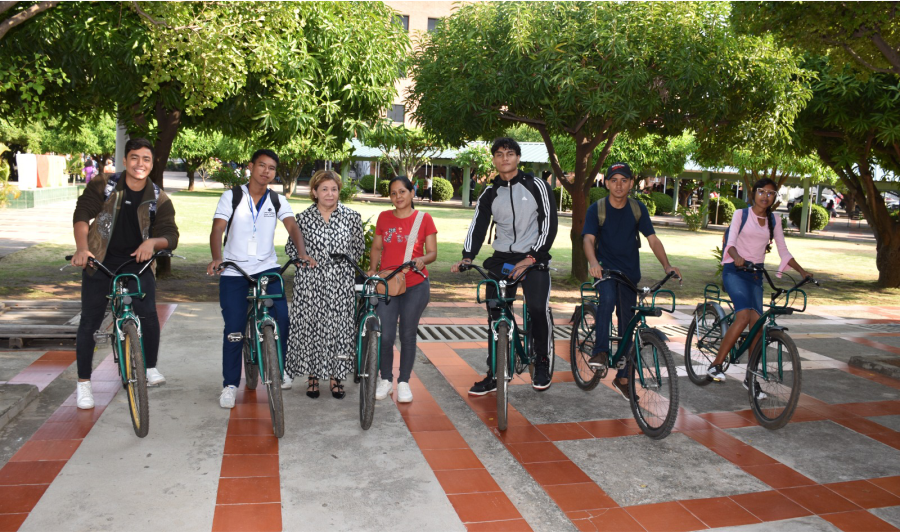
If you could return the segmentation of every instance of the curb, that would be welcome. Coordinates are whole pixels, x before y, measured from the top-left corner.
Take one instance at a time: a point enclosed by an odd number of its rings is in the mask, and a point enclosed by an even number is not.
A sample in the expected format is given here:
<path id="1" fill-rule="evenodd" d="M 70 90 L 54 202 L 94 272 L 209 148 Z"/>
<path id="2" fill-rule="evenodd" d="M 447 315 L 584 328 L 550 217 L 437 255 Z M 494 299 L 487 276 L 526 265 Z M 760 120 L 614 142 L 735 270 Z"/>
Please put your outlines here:
<path id="1" fill-rule="evenodd" d="M 871 371 L 897 379 L 900 379 L 900 358 L 873 358 L 858 356 L 859 355 L 849 358 L 848 365 Z"/>
<path id="2" fill-rule="evenodd" d="M 0 385 L 0 430 L 21 412 L 34 400 L 38 397 L 39 393 L 38 387 L 32 384 L 19 384 L 5 383 Z"/>

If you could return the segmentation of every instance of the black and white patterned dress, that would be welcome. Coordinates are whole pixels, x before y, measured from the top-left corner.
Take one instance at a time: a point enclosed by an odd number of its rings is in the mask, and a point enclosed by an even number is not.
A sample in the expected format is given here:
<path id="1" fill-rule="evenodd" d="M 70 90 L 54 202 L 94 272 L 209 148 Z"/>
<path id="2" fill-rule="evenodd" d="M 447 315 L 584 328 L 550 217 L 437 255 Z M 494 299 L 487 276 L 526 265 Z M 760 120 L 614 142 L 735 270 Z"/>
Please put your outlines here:
<path id="1" fill-rule="evenodd" d="M 344 261 L 334 263 L 329 254 L 342 253 L 357 261 L 364 251 L 364 238 L 360 214 L 339 203 L 326 223 L 315 203 L 295 216 L 304 237 L 307 253 L 319 263 L 315 268 L 297 270 L 294 280 L 293 300 L 290 311 L 290 329 L 285 360 L 285 370 L 290 376 L 309 375 L 322 379 L 327 378 L 344 379 L 351 368 L 350 360 L 338 360 L 336 356 L 344 354 L 352 356 L 355 352 L 355 328 L 354 317 L 355 303 L 354 286 L 355 270 Z M 284 250 L 292 258 L 297 258 L 297 250 L 289 238 Z"/>

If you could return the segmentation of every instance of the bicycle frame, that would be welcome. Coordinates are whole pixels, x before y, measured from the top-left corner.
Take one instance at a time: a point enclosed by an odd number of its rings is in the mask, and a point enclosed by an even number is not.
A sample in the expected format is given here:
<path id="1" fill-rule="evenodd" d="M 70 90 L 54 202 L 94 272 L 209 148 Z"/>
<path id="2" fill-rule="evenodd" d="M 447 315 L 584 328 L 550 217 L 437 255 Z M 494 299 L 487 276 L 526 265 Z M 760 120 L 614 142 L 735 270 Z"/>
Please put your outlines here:
<path id="1" fill-rule="evenodd" d="M 136 327 L 142 351 L 144 347 L 140 320 L 133 310 L 131 302 L 132 296 L 141 299 L 145 296 L 141 289 L 139 276 L 130 273 L 116 275 L 112 282 L 112 291 L 107 297 L 110 301 L 114 327 L 114 360 L 118 365 L 121 379 L 123 383 L 128 382 L 126 369 L 119 356 L 123 349 L 122 343 L 125 341 L 124 324 L 129 321 L 133 321 Z M 136 284 L 137 292 L 131 293 L 126 286 L 127 280 L 132 277 Z"/>
<path id="2" fill-rule="evenodd" d="M 284 374 L 284 355 L 281 348 L 280 333 L 276 320 L 270 315 L 268 310 L 269 306 L 265 304 L 265 300 L 272 300 L 284 297 L 284 294 L 266 294 L 266 286 L 270 283 L 269 277 L 276 277 L 281 283 L 283 291 L 285 286 L 281 274 L 273 272 L 259 275 L 256 279 L 256 285 L 249 288 L 247 299 L 250 303 L 246 324 L 254 324 L 250 329 L 251 337 L 249 341 L 251 361 L 259 366 L 261 375 L 267 375 L 264 357 L 257 356 L 262 350 L 262 330 L 264 326 L 271 324 L 275 333 L 275 341 L 280 373 Z"/>

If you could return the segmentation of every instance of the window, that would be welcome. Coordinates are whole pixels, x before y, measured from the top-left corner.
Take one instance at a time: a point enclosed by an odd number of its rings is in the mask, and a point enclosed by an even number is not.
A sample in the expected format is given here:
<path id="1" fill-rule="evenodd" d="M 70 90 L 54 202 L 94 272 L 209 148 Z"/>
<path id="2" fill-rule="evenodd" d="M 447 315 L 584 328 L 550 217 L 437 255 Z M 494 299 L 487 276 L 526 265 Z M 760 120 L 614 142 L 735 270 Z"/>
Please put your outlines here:
<path id="1" fill-rule="evenodd" d="M 399 25 L 403 27 L 404 31 L 409 32 L 409 15 L 394 15 L 394 22 Z"/>
<path id="2" fill-rule="evenodd" d="M 387 118 L 394 122 L 403 124 L 405 121 L 405 105 L 401 104 L 394 104 L 387 114 Z"/>
<path id="3" fill-rule="evenodd" d="M 429 32 L 433 32 L 436 28 L 437 24 L 438 24 L 440 19 L 430 18 L 428 18 L 427 25 L 427 31 Z"/>

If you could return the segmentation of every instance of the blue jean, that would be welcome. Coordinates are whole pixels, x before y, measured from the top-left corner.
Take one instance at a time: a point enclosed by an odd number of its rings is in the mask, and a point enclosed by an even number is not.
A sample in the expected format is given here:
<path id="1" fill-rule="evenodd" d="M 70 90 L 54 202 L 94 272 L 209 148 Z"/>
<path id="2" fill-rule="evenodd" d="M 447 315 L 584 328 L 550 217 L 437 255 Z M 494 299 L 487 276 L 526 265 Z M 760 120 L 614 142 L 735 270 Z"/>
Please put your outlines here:
<path id="1" fill-rule="evenodd" d="M 242 342 L 229 342 L 227 338 L 228 334 L 236 332 L 244 333 L 249 305 L 247 298 L 250 286 L 249 281 L 242 276 L 220 276 L 219 291 L 220 306 L 225 324 L 223 338 L 223 386 L 239 386 L 242 372 Z M 278 325 L 282 353 L 286 352 L 287 340 L 289 325 L 289 318 L 286 298 L 282 297 L 273 300 L 274 304 L 270 309 L 270 313 Z M 283 288 L 280 282 L 275 278 L 270 278 L 270 282 L 267 287 L 267 294 L 283 294 Z M 277 273 L 278 268 L 259 273 Z"/>
<path id="2" fill-rule="evenodd" d="M 633 308 L 637 302 L 637 295 L 629 288 L 614 280 L 608 280 L 598 284 L 597 288 L 599 300 L 595 322 L 596 339 L 592 355 L 609 350 L 610 340 L 610 324 L 614 309 L 618 318 L 617 322 L 618 334 L 621 335 L 634 314 Z M 616 378 L 626 378 L 628 374 L 628 367 L 617 371 Z M 624 348 L 623 353 L 630 349 L 631 338 L 623 338 Z M 609 353 L 611 357 L 616 353 Z"/>

